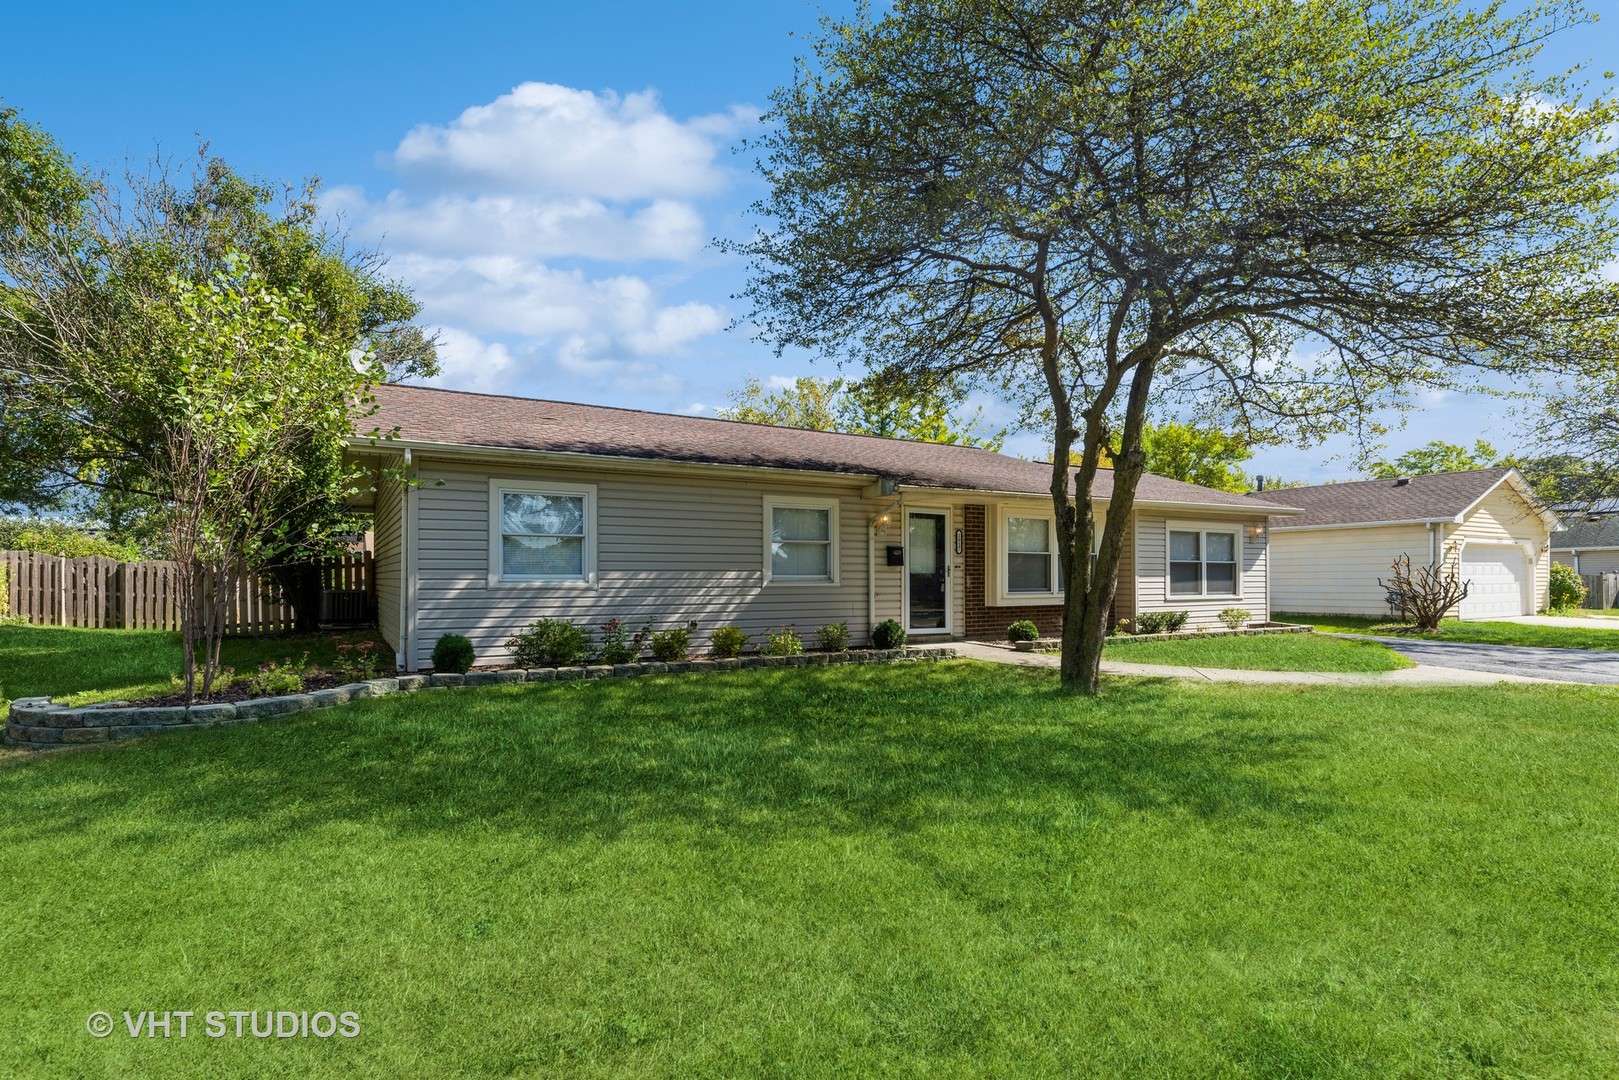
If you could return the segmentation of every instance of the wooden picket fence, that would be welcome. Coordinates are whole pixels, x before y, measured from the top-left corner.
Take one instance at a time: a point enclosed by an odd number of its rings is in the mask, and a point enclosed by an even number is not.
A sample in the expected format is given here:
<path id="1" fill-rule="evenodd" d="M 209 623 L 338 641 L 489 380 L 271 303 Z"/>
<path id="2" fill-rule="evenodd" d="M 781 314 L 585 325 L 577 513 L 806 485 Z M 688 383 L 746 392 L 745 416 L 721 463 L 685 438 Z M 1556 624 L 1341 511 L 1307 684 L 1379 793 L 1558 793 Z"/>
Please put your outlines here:
<path id="1" fill-rule="evenodd" d="M 23 551 L 0 551 L 0 562 L 8 571 L 11 614 L 26 617 L 31 624 L 75 627 L 172 630 L 180 627 L 175 563 L 164 561 L 125 563 L 100 557 L 68 558 Z M 227 634 L 248 635 L 282 632 L 294 627 L 294 610 L 281 599 L 281 592 L 271 576 L 256 573 L 241 576 L 228 603 L 225 626 Z M 323 589 L 369 592 L 375 582 L 370 553 L 359 553 L 320 561 Z"/>
<path id="2" fill-rule="evenodd" d="M 1619 607 L 1619 572 L 1606 572 L 1598 574 L 1583 574 L 1582 579 L 1588 591 L 1582 606 L 1592 609 L 1608 609 Z"/>

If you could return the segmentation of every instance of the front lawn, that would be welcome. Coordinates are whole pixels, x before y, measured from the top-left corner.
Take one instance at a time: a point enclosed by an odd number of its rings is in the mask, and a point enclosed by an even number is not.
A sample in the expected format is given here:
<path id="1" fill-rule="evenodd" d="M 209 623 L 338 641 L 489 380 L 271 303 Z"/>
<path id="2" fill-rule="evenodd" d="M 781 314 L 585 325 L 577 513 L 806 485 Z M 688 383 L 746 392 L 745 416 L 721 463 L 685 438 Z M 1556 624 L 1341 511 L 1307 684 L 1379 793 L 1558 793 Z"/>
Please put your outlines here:
<path id="1" fill-rule="evenodd" d="M 0 988 L 9 1018 L 0 1075 L 35 1076 L 1295 1076 L 1595 1076 L 1619 1073 L 1618 694 L 1598 688 L 1298 688 L 1114 680 L 1095 702 L 1058 695 L 1052 672 L 963 663 L 808 669 L 415 693 L 279 720 L 0 764 L 0 876 L 13 903 L 0 928 Z M 362 1030 L 355 1039 L 196 1037 L 203 1010 L 355 1010 Z M 122 1011 L 196 1009 L 191 1039 L 129 1039 Z M 96 1009 L 118 1016 L 119 1033 L 98 1041 L 84 1027 Z"/>
<path id="2" fill-rule="evenodd" d="M 1608 651 L 1619 650 L 1619 629 L 1546 626 L 1497 621 L 1477 621 L 1443 620 L 1437 634 L 1427 634 L 1380 619 L 1333 615 L 1276 614 L 1276 621 L 1312 625 L 1320 632 L 1364 634 L 1383 636 L 1409 636 L 1416 640 L 1433 640 L 1521 646 L 1586 649 Z"/>
<path id="3" fill-rule="evenodd" d="M 113 700 L 132 700 L 170 691 L 170 677 L 180 674 L 184 658 L 179 634 L 165 631 L 99 630 L 36 626 L 0 626 L 0 701 L 32 696 L 48 696 L 74 704 Z M 265 661 L 296 662 L 308 651 L 312 668 L 329 667 L 336 659 L 335 645 L 340 641 L 374 640 L 371 630 L 339 635 L 240 637 L 227 638 L 222 647 L 222 663 L 246 675 Z"/>
<path id="4" fill-rule="evenodd" d="M 1375 642 L 1349 642 L 1342 639 L 1295 633 L 1172 639 L 1148 641 L 1108 641 L 1103 658 L 1113 662 L 1274 671 L 1381 672 L 1416 666 L 1410 660 Z"/>

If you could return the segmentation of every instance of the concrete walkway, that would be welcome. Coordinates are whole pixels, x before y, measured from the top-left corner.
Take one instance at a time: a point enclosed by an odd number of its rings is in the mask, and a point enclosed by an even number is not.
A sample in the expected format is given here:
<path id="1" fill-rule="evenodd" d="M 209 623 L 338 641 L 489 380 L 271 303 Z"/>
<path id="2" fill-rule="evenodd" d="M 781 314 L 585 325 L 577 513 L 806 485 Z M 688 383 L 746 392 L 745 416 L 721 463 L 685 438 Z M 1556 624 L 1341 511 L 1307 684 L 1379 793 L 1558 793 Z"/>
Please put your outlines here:
<path id="1" fill-rule="evenodd" d="M 1100 668 L 1106 675 L 1188 679 L 1200 681 L 1269 684 L 1360 686 L 1381 685 L 1408 686 L 1447 686 L 1492 685 L 1503 682 L 1537 684 L 1556 684 L 1558 680 L 1421 664 L 1417 667 L 1386 672 L 1366 673 L 1294 672 L 1122 663 L 1104 660 Z M 1060 660 L 1056 655 L 1017 651 L 1007 646 L 974 642 L 956 642 L 954 646 L 961 657 L 1015 666 L 1057 669 Z"/>
<path id="2" fill-rule="evenodd" d="M 1564 616 L 1532 615 L 1510 618 L 1499 621 L 1535 626 L 1547 626 L 1593 630 L 1619 630 L 1619 616 L 1611 616 L 1594 614 L 1590 616 Z"/>

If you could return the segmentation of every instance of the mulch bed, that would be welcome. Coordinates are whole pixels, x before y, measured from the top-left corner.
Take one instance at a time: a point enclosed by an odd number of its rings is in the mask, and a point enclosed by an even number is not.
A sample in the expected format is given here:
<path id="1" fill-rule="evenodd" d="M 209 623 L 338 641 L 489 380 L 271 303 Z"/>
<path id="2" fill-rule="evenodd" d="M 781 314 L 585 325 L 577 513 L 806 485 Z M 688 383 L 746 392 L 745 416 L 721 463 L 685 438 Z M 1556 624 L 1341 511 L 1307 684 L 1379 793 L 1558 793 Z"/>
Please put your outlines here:
<path id="1" fill-rule="evenodd" d="M 269 696 L 249 689 L 244 679 L 204 699 L 188 700 L 183 692 L 166 694 L 128 702 L 130 706 L 151 707 L 182 706 L 192 704 L 209 704 L 234 703 Z M 317 673 L 304 676 L 300 692 L 309 692 L 331 688 L 357 681 L 333 674 Z"/>

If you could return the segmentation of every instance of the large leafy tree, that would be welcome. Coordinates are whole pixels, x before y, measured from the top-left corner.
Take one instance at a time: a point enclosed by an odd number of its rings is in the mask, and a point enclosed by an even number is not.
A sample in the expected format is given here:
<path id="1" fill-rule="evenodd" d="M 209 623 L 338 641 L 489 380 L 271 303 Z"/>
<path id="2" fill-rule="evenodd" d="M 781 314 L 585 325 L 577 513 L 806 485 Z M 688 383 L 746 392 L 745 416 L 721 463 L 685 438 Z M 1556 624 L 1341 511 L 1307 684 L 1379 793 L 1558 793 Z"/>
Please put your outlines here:
<path id="1" fill-rule="evenodd" d="M 169 534 L 161 518 L 173 511 L 172 492 L 156 479 L 153 462 L 161 462 L 170 400 L 157 373 L 179 364 L 172 339 L 154 339 L 154 313 L 172 302 L 175 281 L 200 287 L 246 274 L 274 293 L 297 297 L 297 321 L 322 341 L 374 363 L 381 378 L 429 374 L 436 369 L 435 342 L 413 323 L 419 308 L 406 289 L 385 277 L 377 254 L 350 250 L 319 222 L 315 184 L 286 189 L 249 180 L 204 152 L 185 170 L 160 164 L 115 186 L 81 173 L 55 142 L 12 112 L 0 120 L 0 338 L 0 500 L 40 508 L 71 501 L 124 536 L 149 541 Z M 315 619 L 319 584 L 309 564 L 356 527 L 345 469 L 319 442 L 292 442 L 282 449 L 302 460 L 279 491 L 285 502 L 274 537 L 254 547 L 255 559 L 277 576 L 304 627 Z M 338 400 L 353 389 L 342 380 L 328 387 Z"/>
<path id="2" fill-rule="evenodd" d="M 1490 443 L 1481 439 L 1474 442 L 1472 447 L 1436 440 L 1407 451 L 1391 460 L 1379 460 L 1370 464 L 1368 471 L 1372 478 L 1389 478 L 1471 470 L 1491 467 L 1502 463 L 1501 456 Z"/>
<path id="3" fill-rule="evenodd" d="M 952 377 L 995 386 L 1051 418 L 1052 494 L 1066 583 L 1061 679 L 1066 687 L 1094 692 L 1123 539 L 1146 458 L 1142 439 L 1149 405 L 1192 403 L 1248 433 L 1308 440 L 1364 423 L 1369 410 L 1408 390 L 1612 363 L 1619 288 L 1598 273 L 1614 252 L 1615 152 L 1600 141 L 1618 113 L 1608 96 L 1582 97 L 1574 76 L 1537 77 L 1530 63 L 1548 34 L 1589 21 L 1579 5 L 1555 1 L 1516 15 L 1437 0 L 897 0 L 890 14 L 828 23 L 794 80 L 775 94 L 770 126 L 757 147 L 770 192 L 758 205 L 762 228 L 734 246 L 751 257 L 755 325 L 776 345 L 860 356 L 900 377 Z M 1117 438 L 1112 496 L 1093 571 L 1093 491 L 1102 450 Z"/>
<path id="4" fill-rule="evenodd" d="M 983 419 L 982 410 L 965 411 L 965 394 L 957 387 L 895 387 L 878 382 L 798 377 L 791 384 L 772 389 L 751 376 L 742 387 L 728 394 L 731 405 L 719 411 L 721 418 L 754 423 L 951 444 L 972 445 L 998 452 L 1004 441 L 1007 431 L 992 429 Z"/>
<path id="5" fill-rule="evenodd" d="M 1252 458 L 1254 451 L 1244 436 L 1211 428 L 1175 422 L 1159 424 L 1148 422 L 1142 425 L 1141 443 L 1145 472 L 1207 487 L 1238 493 L 1249 491 L 1253 485 L 1240 465 Z"/>

